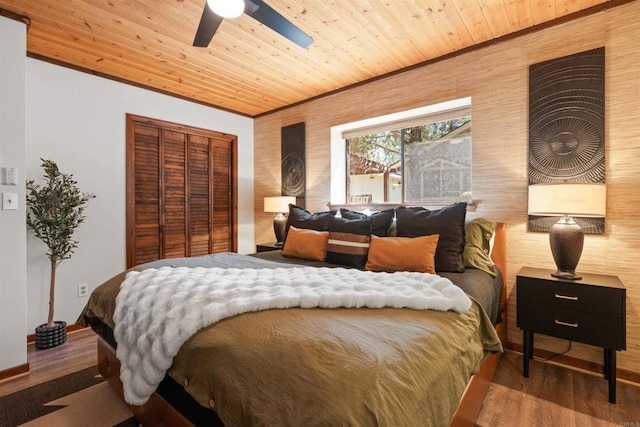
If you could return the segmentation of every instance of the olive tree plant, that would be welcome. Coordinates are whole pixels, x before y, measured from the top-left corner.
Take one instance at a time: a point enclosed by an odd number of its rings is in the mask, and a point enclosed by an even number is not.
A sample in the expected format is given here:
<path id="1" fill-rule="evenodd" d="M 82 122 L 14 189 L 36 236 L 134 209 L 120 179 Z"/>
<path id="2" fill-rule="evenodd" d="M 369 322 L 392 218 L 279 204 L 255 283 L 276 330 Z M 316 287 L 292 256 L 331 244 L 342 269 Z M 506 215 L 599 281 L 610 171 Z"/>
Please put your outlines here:
<path id="1" fill-rule="evenodd" d="M 93 194 L 81 192 L 72 175 L 60 172 L 57 165 L 54 161 L 41 159 L 44 172 L 44 185 L 37 185 L 34 180 L 27 181 L 26 186 L 27 191 L 26 202 L 28 209 L 26 217 L 27 226 L 47 247 L 46 254 L 50 261 L 50 287 L 49 306 L 47 326 L 54 327 L 55 323 L 53 319 L 54 311 L 56 270 L 62 261 L 71 257 L 79 242 L 72 239 L 73 233 L 80 224 L 84 222 L 84 208 L 89 199 L 95 197 Z"/>

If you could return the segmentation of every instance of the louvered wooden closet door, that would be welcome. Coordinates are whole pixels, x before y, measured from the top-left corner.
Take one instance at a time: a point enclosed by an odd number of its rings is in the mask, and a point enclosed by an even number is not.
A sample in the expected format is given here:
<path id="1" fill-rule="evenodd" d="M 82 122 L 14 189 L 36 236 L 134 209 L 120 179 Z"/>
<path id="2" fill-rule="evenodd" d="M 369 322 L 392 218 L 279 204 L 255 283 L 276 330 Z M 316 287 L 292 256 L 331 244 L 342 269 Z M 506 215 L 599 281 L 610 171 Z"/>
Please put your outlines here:
<path id="1" fill-rule="evenodd" d="M 225 251 L 235 251 L 237 238 L 235 203 L 235 168 L 236 136 L 229 135 L 128 115 L 127 120 L 127 261 L 128 267 L 159 259 L 193 256 Z"/>

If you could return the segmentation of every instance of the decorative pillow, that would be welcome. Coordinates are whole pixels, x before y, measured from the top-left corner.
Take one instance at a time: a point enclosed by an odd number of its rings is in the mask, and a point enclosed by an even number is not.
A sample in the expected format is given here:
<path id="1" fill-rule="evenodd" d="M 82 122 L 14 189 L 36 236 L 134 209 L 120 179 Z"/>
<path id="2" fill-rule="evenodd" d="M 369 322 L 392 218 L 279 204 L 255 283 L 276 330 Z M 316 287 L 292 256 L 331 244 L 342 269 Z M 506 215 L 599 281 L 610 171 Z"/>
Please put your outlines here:
<path id="1" fill-rule="evenodd" d="M 490 257 L 491 251 L 491 243 L 496 228 L 496 224 L 483 218 L 477 218 L 466 222 L 465 227 L 465 238 L 466 242 L 463 253 L 465 267 L 480 269 L 488 273 L 493 277 L 497 277 L 497 271 L 495 266 Z"/>
<path id="2" fill-rule="evenodd" d="M 366 217 L 362 219 L 348 219 L 337 217 L 329 217 L 329 238 L 327 250 L 326 261 L 330 263 L 343 265 L 356 268 L 363 269 L 366 263 L 374 218 L 370 217 Z"/>
<path id="3" fill-rule="evenodd" d="M 393 272 L 398 271 L 411 271 L 435 274 L 435 263 L 434 258 L 439 236 L 436 234 L 432 235 L 419 237 L 382 237 L 372 236 L 369 250 L 368 259 L 364 270 Z"/>
<path id="4" fill-rule="evenodd" d="M 445 272 L 464 272 L 463 252 L 465 243 L 465 232 L 466 202 L 458 203 L 433 211 L 420 207 L 397 207 L 396 212 L 397 237 L 412 237 L 436 234 L 440 235 L 435 257 L 435 263 L 436 271 Z"/>
<path id="5" fill-rule="evenodd" d="M 312 213 L 301 207 L 291 204 L 289 206 L 289 212 L 285 232 L 285 242 L 287 237 L 288 232 L 290 225 L 300 229 L 309 229 L 319 231 L 328 231 L 329 218 L 334 216 L 338 212 L 334 210 L 317 213 Z"/>
<path id="6" fill-rule="evenodd" d="M 389 236 L 389 231 L 395 215 L 395 209 L 389 209 L 373 213 L 370 216 L 364 213 L 341 208 L 340 211 L 342 218 L 351 219 L 362 219 L 370 217 L 374 218 L 374 220 L 371 234 L 381 237 L 385 237 Z"/>
<path id="7" fill-rule="evenodd" d="M 316 261 L 325 261 L 326 257 L 329 232 L 325 231 L 319 231 L 304 229 L 300 229 L 292 226 L 289 230 L 288 237 L 284 244 L 282 255 L 286 257 L 298 258 Z"/>

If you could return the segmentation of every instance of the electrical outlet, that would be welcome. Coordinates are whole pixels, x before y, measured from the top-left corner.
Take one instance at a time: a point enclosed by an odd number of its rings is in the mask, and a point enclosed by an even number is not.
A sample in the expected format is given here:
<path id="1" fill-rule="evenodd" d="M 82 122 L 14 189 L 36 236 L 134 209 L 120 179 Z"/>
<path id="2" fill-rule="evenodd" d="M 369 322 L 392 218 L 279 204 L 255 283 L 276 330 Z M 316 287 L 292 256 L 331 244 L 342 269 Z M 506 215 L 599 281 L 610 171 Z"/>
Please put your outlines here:
<path id="1" fill-rule="evenodd" d="M 77 285 L 77 296 L 78 298 L 87 297 L 88 295 L 88 286 L 86 283 L 82 283 Z"/>
<path id="2" fill-rule="evenodd" d="M 17 210 L 18 208 L 18 193 L 9 193 L 3 192 L 2 195 L 2 209 L 5 210 Z"/>

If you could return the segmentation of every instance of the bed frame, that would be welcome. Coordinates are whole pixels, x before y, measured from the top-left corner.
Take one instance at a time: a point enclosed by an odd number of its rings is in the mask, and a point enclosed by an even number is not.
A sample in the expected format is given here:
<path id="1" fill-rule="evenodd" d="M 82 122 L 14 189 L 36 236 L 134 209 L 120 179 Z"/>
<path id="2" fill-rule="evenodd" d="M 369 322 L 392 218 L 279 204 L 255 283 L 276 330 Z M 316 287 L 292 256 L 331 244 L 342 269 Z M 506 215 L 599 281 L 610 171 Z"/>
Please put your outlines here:
<path id="1" fill-rule="evenodd" d="M 450 427 L 463 427 L 475 425 L 483 403 L 501 355 L 499 352 L 488 356 L 477 374 L 472 376 L 467 386 L 456 411 L 450 422 Z M 496 331 L 503 345 L 507 342 L 507 313 L 506 309 L 507 303 L 507 295 L 506 280 L 507 274 L 506 261 L 506 231 L 505 224 L 499 222 L 496 227 L 494 243 L 491 254 L 491 258 L 501 271 L 503 280 L 499 312 L 502 320 L 496 327 Z"/>
<path id="2" fill-rule="evenodd" d="M 474 426 L 480 411 L 501 355 L 497 353 L 489 356 L 482 365 L 478 373 L 472 376 L 450 423 L 450 427 Z M 145 426 L 194 426 L 191 422 L 157 393 L 154 393 L 146 404 L 139 406 L 127 405 L 139 421 Z M 494 262 L 501 269 L 503 280 L 503 286 L 500 304 L 501 323 L 497 325 L 496 330 L 501 341 L 506 343 L 506 326 L 507 322 L 506 303 L 506 236 L 504 223 L 498 223 L 495 234 L 494 244 L 491 256 Z M 120 363 L 112 346 L 103 338 L 99 336 L 97 345 L 98 355 L 98 371 L 124 402 L 123 386 L 119 378 L 120 370 Z"/>

